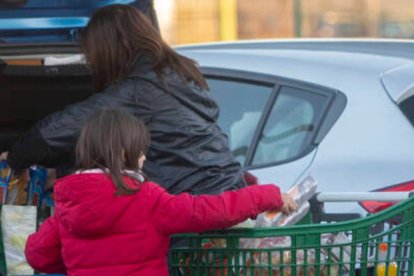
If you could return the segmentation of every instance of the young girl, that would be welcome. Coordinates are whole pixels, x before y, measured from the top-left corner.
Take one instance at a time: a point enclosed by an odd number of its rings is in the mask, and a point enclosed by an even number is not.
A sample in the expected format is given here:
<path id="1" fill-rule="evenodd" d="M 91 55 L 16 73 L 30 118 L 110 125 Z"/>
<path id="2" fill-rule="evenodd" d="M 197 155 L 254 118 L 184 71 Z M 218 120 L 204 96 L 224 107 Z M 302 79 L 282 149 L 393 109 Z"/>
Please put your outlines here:
<path id="1" fill-rule="evenodd" d="M 39 231 L 28 237 L 25 253 L 28 263 L 36 270 L 47 273 L 66 273 L 70 275 L 168 275 L 166 255 L 169 247 L 170 234 L 187 232 L 200 232 L 229 227 L 267 210 L 281 209 L 286 214 L 297 208 L 292 198 L 280 194 L 278 186 L 272 185 L 257 185 L 216 195 L 208 195 L 194 196 L 187 193 L 173 196 L 157 184 L 147 180 L 140 173 L 150 141 L 149 134 L 144 124 L 138 119 L 126 112 L 107 110 L 98 112 L 90 117 L 82 129 L 76 148 L 77 167 L 78 171 L 74 174 L 58 180 L 55 186 L 55 213 L 41 225 Z"/>

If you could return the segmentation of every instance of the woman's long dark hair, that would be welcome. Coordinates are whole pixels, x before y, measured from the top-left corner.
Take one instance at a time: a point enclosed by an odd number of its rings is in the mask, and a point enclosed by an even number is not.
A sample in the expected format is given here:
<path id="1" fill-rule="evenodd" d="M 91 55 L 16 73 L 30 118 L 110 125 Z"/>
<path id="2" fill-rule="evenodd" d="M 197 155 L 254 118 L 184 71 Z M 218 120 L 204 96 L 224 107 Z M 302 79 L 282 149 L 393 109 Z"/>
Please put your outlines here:
<path id="1" fill-rule="evenodd" d="M 175 71 L 184 81 L 192 81 L 200 87 L 208 90 L 208 86 L 202 74 L 197 67 L 196 62 L 175 52 L 167 43 L 163 41 L 158 31 L 154 28 L 149 20 L 144 14 L 134 7 L 127 5 L 116 4 L 103 7 L 99 9 L 93 14 L 83 35 L 82 41 L 83 49 L 87 60 L 92 70 L 92 75 L 95 87 L 99 91 L 103 89 L 115 81 L 125 78 L 130 74 L 136 61 L 143 57 L 150 57 L 153 61 L 153 69 L 160 76 L 162 76 L 162 71 L 168 67 Z"/>
<path id="2" fill-rule="evenodd" d="M 108 170 L 114 181 L 118 194 L 129 194 L 133 193 L 137 190 L 127 185 L 123 178 L 123 171 L 128 170 L 139 171 L 138 160 L 142 154 L 146 154 L 150 141 L 150 134 L 143 122 L 129 113 L 117 110 L 103 110 L 92 115 L 86 122 L 82 129 L 76 145 L 76 168 L 80 170 L 99 168 L 103 170 Z"/>

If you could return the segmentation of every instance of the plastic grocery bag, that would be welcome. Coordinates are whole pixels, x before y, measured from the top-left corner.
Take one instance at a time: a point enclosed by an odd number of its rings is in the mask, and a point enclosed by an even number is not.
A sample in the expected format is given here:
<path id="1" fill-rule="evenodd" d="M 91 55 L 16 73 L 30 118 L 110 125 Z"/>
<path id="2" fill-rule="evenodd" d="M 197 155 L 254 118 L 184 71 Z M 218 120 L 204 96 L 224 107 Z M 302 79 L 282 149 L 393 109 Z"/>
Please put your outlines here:
<path id="1" fill-rule="evenodd" d="M 36 206 L 3 205 L 1 211 L 1 224 L 3 236 L 3 240 L 7 271 L 8 275 L 32 275 L 34 271 L 26 261 L 24 252 L 26 241 L 29 235 L 30 234 L 36 231 Z"/>
<path id="2" fill-rule="evenodd" d="M 317 187 L 317 183 L 311 176 L 307 176 L 303 181 L 296 185 L 290 188 L 287 193 L 291 195 L 295 201 L 298 207 L 297 211 L 289 215 L 284 215 L 280 212 L 276 211 L 271 211 L 260 214 L 257 218 L 255 223 L 255 227 L 275 227 L 280 226 L 291 225 L 295 224 L 301 220 L 309 211 L 310 207 L 308 200 L 315 194 Z"/>

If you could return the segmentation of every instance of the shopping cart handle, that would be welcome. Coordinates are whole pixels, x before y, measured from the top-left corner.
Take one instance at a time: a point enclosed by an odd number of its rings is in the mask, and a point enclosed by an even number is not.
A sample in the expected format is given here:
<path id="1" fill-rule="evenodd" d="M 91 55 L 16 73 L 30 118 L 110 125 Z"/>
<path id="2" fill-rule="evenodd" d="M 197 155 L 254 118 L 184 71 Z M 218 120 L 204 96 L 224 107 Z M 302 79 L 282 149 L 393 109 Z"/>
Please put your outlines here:
<path id="1" fill-rule="evenodd" d="M 414 191 L 409 192 L 351 192 L 335 193 L 323 192 L 316 194 L 316 200 L 319 202 L 345 202 L 368 201 L 393 202 L 398 202 L 409 198 L 414 196 Z"/>

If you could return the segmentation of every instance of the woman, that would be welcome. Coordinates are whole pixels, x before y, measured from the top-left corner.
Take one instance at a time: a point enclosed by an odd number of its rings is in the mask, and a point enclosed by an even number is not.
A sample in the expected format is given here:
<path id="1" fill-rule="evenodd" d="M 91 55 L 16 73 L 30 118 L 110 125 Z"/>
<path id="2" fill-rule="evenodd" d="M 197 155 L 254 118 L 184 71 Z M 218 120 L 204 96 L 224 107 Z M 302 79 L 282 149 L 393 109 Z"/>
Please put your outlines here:
<path id="1" fill-rule="evenodd" d="M 217 125 L 218 107 L 208 94 L 208 87 L 206 82 L 194 61 L 178 54 L 165 43 L 146 17 L 139 10 L 127 5 L 112 5 L 101 8 L 94 13 L 86 29 L 83 47 L 86 59 L 92 71 L 92 78 L 97 91 L 102 91 L 81 102 L 70 106 L 40 121 L 25 135 L 18 140 L 8 153 L 9 164 L 16 169 L 22 169 L 34 164 L 53 167 L 70 162 L 74 151 L 74 146 L 84 121 L 94 112 L 106 108 L 123 109 L 144 121 L 150 131 L 152 141 L 143 171 L 153 181 L 159 183 L 171 193 L 189 192 L 195 194 L 214 194 L 244 186 L 240 164 L 233 158 L 225 135 Z"/>

